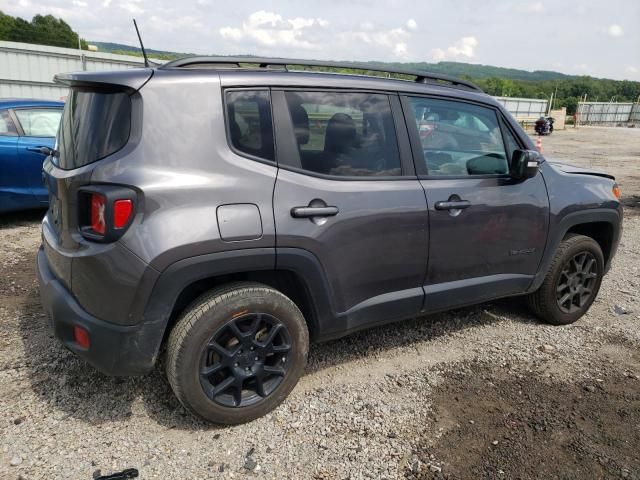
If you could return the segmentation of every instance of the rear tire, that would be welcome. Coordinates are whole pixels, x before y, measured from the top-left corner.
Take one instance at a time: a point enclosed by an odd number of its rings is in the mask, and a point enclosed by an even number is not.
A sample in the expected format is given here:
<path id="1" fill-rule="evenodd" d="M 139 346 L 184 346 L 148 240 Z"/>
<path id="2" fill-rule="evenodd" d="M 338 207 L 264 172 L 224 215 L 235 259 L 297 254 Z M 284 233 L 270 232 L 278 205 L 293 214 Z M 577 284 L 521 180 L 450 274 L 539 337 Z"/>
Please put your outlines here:
<path id="1" fill-rule="evenodd" d="M 554 325 L 565 325 L 573 323 L 583 316 L 590 307 L 598 293 L 604 272 L 604 259 L 602 251 L 598 243 L 591 238 L 581 235 L 571 235 L 563 240 L 557 250 L 548 272 L 539 290 L 525 297 L 530 308 L 541 320 Z"/>
<path id="2" fill-rule="evenodd" d="M 296 385 L 306 366 L 309 343 L 308 330 L 302 314 L 295 304 L 279 291 L 258 283 L 238 283 L 215 289 L 195 300 L 183 313 L 170 334 L 167 347 L 167 377 L 175 395 L 187 410 L 211 423 L 236 424 L 247 422 L 264 415 L 278 406 Z"/>

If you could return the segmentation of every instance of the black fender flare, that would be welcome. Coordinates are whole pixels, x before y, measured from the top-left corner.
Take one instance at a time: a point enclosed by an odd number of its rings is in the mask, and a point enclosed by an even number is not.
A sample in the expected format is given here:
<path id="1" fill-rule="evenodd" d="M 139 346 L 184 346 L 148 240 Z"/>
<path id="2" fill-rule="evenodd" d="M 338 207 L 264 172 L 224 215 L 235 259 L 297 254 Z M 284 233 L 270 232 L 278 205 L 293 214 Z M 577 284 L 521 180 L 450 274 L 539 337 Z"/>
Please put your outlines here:
<path id="1" fill-rule="evenodd" d="M 598 222 L 602 222 L 611 224 L 613 228 L 613 235 L 610 254 L 605 269 L 606 272 L 609 268 L 611 259 L 614 255 L 620 239 L 621 227 L 621 216 L 616 209 L 598 208 L 569 213 L 561 219 L 549 234 L 547 243 L 544 254 L 537 272 L 528 290 L 530 292 L 537 290 L 543 282 L 547 274 L 556 251 L 563 238 L 572 227 L 583 224 Z"/>
<path id="2" fill-rule="evenodd" d="M 229 274 L 248 272 L 278 270 L 291 271 L 300 278 L 313 310 L 313 318 L 307 320 L 312 322 L 311 328 L 318 335 L 322 336 L 322 327 L 333 315 L 332 305 L 329 287 L 326 277 L 319 261 L 313 254 L 305 250 L 296 248 L 253 248 L 227 251 L 189 257 L 173 263 L 162 272 L 155 283 L 144 311 L 141 327 L 146 333 L 145 337 L 146 350 L 155 352 L 150 362 L 155 363 L 172 311 L 181 292 L 191 284 L 199 280 Z"/>

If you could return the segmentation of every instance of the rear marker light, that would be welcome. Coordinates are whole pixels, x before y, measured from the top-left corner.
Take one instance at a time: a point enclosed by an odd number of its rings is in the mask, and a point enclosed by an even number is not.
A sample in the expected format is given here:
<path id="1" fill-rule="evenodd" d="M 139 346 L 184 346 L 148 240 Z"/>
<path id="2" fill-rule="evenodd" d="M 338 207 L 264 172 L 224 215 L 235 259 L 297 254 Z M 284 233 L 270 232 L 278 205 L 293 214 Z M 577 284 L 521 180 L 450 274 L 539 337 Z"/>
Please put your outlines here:
<path id="1" fill-rule="evenodd" d="M 132 213 L 133 209 L 133 202 L 127 198 L 123 200 L 116 200 L 114 203 L 114 212 L 113 223 L 114 228 L 119 229 L 123 228 L 127 225 Z"/>
<path id="2" fill-rule="evenodd" d="M 90 213 L 91 229 L 95 232 L 99 234 L 104 235 L 106 230 L 105 215 L 105 206 L 106 200 L 104 196 L 100 194 L 94 193 L 91 196 L 91 206 Z"/>
<path id="3" fill-rule="evenodd" d="M 90 346 L 90 340 L 89 333 L 83 328 L 79 326 L 75 325 L 74 328 L 74 340 L 77 345 L 87 350 Z"/>

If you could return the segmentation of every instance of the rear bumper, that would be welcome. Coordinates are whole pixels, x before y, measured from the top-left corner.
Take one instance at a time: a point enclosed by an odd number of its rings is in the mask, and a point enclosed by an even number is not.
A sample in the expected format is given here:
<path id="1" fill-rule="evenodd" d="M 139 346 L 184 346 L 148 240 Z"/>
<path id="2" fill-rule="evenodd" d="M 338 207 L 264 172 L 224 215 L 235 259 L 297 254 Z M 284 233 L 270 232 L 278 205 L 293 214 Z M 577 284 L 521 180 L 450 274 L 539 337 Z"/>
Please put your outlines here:
<path id="1" fill-rule="evenodd" d="M 99 370 L 110 375 L 135 375 L 144 374 L 153 369 L 162 335 L 155 324 L 142 324 L 130 326 L 118 325 L 98 319 L 85 311 L 51 271 L 44 251 L 41 246 L 37 256 L 37 271 L 42 305 L 49 317 L 54 334 L 65 346 Z M 82 327 L 90 334 L 90 347 L 86 349 L 79 346 L 74 340 L 73 329 L 75 325 Z"/>

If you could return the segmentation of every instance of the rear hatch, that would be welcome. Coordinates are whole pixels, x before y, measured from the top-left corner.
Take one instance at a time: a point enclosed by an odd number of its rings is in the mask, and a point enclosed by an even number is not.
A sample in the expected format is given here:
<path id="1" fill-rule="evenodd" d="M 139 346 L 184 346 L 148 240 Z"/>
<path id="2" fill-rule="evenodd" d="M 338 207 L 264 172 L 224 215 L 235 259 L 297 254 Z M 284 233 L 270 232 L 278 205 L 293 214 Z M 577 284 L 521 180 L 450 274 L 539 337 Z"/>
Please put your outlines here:
<path id="1" fill-rule="evenodd" d="M 71 265 L 73 257 L 89 253 L 82 251 L 100 246 L 83 241 L 78 229 L 79 209 L 79 188 L 90 183 L 93 171 L 99 163 L 121 150 L 129 141 L 132 125 L 132 96 L 151 78 L 153 71 L 149 69 L 141 69 L 113 72 L 89 72 L 59 75 L 55 77 L 56 82 L 68 85 L 70 89 L 56 140 L 55 153 L 46 160 L 43 167 L 43 179 L 49 191 L 49 208 L 43 223 L 43 243 L 51 269 L 67 288 L 71 289 Z"/>

